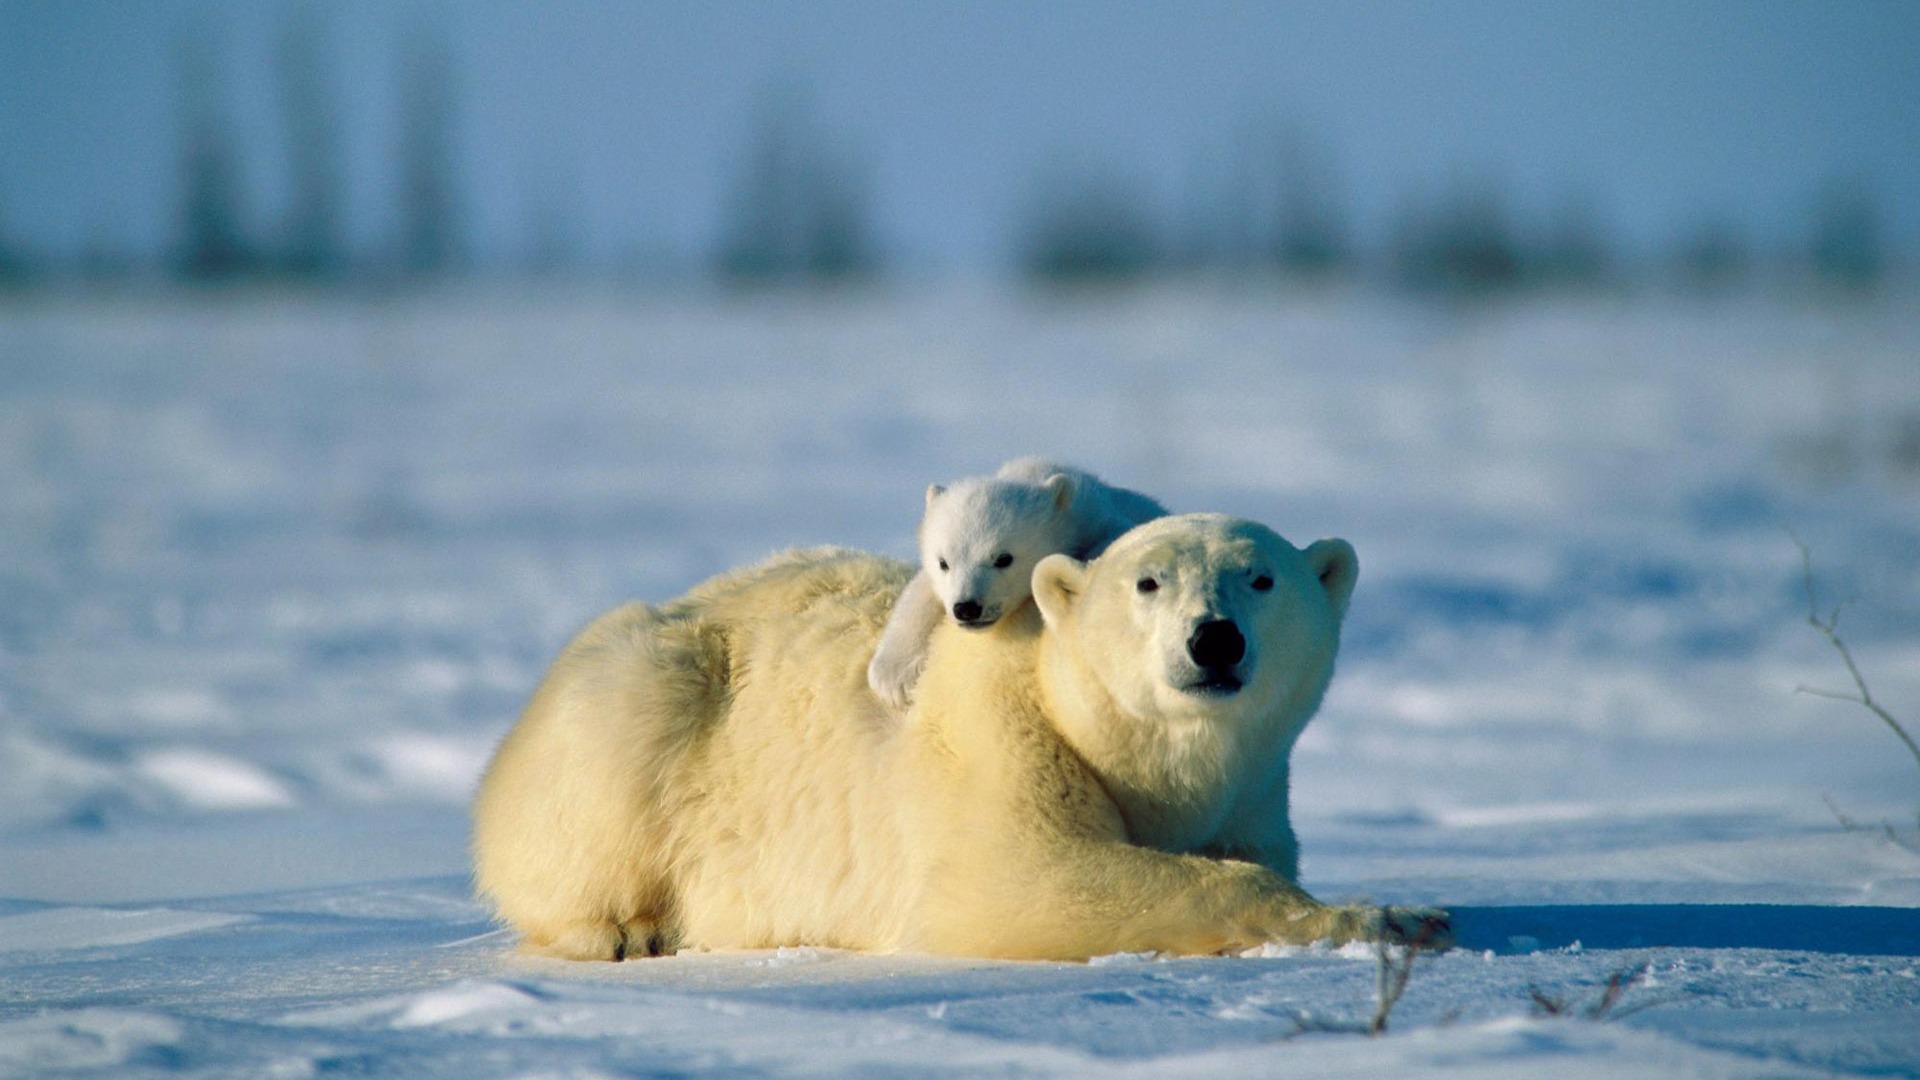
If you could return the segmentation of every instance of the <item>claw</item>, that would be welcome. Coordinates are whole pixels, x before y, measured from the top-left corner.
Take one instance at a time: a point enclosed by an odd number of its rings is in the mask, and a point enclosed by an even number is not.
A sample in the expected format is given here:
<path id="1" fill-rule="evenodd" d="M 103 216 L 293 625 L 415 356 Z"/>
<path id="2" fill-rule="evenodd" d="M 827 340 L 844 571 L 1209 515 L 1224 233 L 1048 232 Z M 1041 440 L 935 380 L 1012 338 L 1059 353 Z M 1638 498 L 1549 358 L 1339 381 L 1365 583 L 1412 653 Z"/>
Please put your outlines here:
<path id="1" fill-rule="evenodd" d="M 1407 945 L 1417 949 L 1444 951 L 1454 946 L 1450 917 L 1446 912 L 1430 909 L 1404 909 L 1384 908 L 1382 912 L 1382 933 L 1391 943 Z"/>

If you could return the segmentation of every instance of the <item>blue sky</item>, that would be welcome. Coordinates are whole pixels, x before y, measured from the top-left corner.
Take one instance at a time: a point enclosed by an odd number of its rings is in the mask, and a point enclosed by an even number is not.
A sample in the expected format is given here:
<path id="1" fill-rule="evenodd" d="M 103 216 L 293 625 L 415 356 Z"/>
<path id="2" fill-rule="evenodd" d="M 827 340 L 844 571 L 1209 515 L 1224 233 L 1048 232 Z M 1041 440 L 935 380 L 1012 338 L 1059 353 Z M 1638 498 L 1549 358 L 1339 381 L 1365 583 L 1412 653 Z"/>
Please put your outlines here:
<path id="1" fill-rule="evenodd" d="M 759 106 L 771 97 L 800 99 L 827 141 L 867 179 L 882 244 L 907 265 L 974 269 L 1005 263 L 1018 216 L 1042 173 L 1111 174 L 1174 217 L 1195 195 L 1223 185 L 1239 143 L 1295 129 L 1330 158 L 1361 241 L 1376 242 L 1406 199 L 1470 180 L 1499 186 L 1524 222 L 1549 220 L 1567 202 L 1588 204 L 1629 253 L 1654 250 L 1707 218 L 1722 218 L 1762 246 L 1799 243 L 1815 192 L 1833 176 L 1858 177 L 1876 188 L 1891 236 L 1909 252 L 1920 245 L 1920 8 L 1905 2 L 1660 2 L 1252 3 L 980 3 L 946 6 L 865 0 L 681 3 L 335 2 L 317 5 L 348 148 L 352 236 L 370 250 L 390 233 L 398 44 L 414 31 L 444 34 L 457 72 L 462 191 L 479 253 L 505 257 L 529 244 L 536 207 L 555 207 L 571 247 L 601 260 L 642 252 L 700 260 L 712 245 Z M 183 35 L 210 36 L 225 57 L 225 102 L 241 142 L 250 220 L 266 234 L 285 210 L 285 151 L 272 53 L 294 4 L 209 1 L 6 0 L 0 3 L 0 216 L 11 236 L 57 256 L 91 246 L 159 252 L 178 231 L 178 58 Z"/>

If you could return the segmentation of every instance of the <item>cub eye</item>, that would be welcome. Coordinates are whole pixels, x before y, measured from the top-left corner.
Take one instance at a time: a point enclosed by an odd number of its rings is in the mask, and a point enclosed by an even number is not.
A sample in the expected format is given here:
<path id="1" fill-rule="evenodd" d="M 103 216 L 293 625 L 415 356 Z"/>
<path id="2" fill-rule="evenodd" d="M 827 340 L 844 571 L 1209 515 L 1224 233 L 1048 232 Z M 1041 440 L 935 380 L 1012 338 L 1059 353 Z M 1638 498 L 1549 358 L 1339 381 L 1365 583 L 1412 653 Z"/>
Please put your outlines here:
<path id="1" fill-rule="evenodd" d="M 993 568 L 998 569 L 1005 569 L 1012 565 L 1014 560 L 1012 555 L 1008 553 L 1002 553 L 995 558 L 992 564 Z"/>
<path id="2" fill-rule="evenodd" d="M 1139 593 L 1151 593 L 1155 591 L 1159 588 L 1159 584 L 1153 577 L 1143 577 L 1137 581 L 1136 588 Z"/>
<path id="3" fill-rule="evenodd" d="M 1252 583 L 1252 587 L 1255 591 L 1264 592 L 1271 590 L 1274 583 L 1272 577 L 1265 575 L 1260 575 L 1255 578 Z"/>
<path id="4" fill-rule="evenodd" d="M 944 572 L 949 569 L 948 563 L 943 557 L 937 560 L 938 569 Z"/>

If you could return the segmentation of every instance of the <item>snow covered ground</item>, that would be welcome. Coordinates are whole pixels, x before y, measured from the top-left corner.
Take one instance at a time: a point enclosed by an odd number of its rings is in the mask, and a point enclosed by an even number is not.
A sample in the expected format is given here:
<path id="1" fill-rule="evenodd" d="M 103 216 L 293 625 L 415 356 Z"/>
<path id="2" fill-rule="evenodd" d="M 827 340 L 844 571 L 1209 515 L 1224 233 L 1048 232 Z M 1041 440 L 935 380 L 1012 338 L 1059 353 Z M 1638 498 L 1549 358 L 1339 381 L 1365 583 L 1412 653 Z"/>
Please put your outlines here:
<path id="1" fill-rule="evenodd" d="M 1794 530 L 1814 551 L 1823 605 L 1851 598 L 1840 624 L 1878 698 L 1920 727 L 1920 307 L 1904 296 L 1841 307 L 1797 300 L 1584 299 L 1474 308 L 1193 288 L 1052 299 L 980 289 L 821 298 L 475 294 L 382 298 L 0 298 L 0 1076 L 377 1074 L 433 1077 L 689 1075 L 1682 1076 L 1920 1075 L 1920 857 L 1835 819 L 1913 824 L 1920 770 L 1874 716 L 1793 687 L 1848 688 L 1837 658 L 1808 627 Z M 1276 950 L 1219 960 L 1112 957 L 1091 965 L 996 964 L 799 950 L 576 966 L 516 958 L 465 891 L 464 802 L 487 754 L 560 644 L 592 615 L 625 599 L 670 597 L 704 576 L 790 545 L 837 543 L 907 554 L 923 486 L 1032 451 L 1068 458 L 1182 509 L 1221 509 L 1265 521 L 1296 542 L 1341 534 L 1363 565 L 1334 691 L 1295 755 L 1304 881 L 1318 896 L 1452 906 L 1463 947 L 1420 963 L 1383 1039 L 1323 1031 L 1370 1015 L 1375 962 L 1366 950 Z M 1536 994 L 1579 1010 L 1617 973 L 1645 965 L 1609 1021 L 1541 1017 Z"/>

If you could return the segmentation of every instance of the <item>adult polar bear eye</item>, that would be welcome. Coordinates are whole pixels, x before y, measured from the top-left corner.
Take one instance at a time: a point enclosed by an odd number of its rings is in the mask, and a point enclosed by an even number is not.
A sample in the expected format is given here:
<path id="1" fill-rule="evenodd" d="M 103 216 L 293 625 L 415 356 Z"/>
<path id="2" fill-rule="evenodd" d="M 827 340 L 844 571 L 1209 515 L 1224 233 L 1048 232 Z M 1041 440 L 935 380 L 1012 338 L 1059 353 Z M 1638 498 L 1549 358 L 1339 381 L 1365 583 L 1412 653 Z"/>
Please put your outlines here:
<path id="1" fill-rule="evenodd" d="M 1005 569 L 1011 566 L 1014 560 L 1013 556 L 1009 553 L 1001 553 L 991 562 L 994 569 Z"/>
<path id="2" fill-rule="evenodd" d="M 1155 591 L 1159 588 L 1159 583 L 1153 577 L 1142 577 L 1136 583 L 1136 588 L 1139 593 L 1151 593 Z"/>
<path id="3" fill-rule="evenodd" d="M 939 570 L 944 572 L 950 569 L 947 560 L 943 558 L 937 559 L 937 565 Z"/>
<path id="4" fill-rule="evenodd" d="M 1252 587 L 1255 591 L 1264 592 L 1271 590 L 1274 584 L 1273 579 L 1267 575 L 1263 574 L 1256 577 L 1252 583 Z"/>

